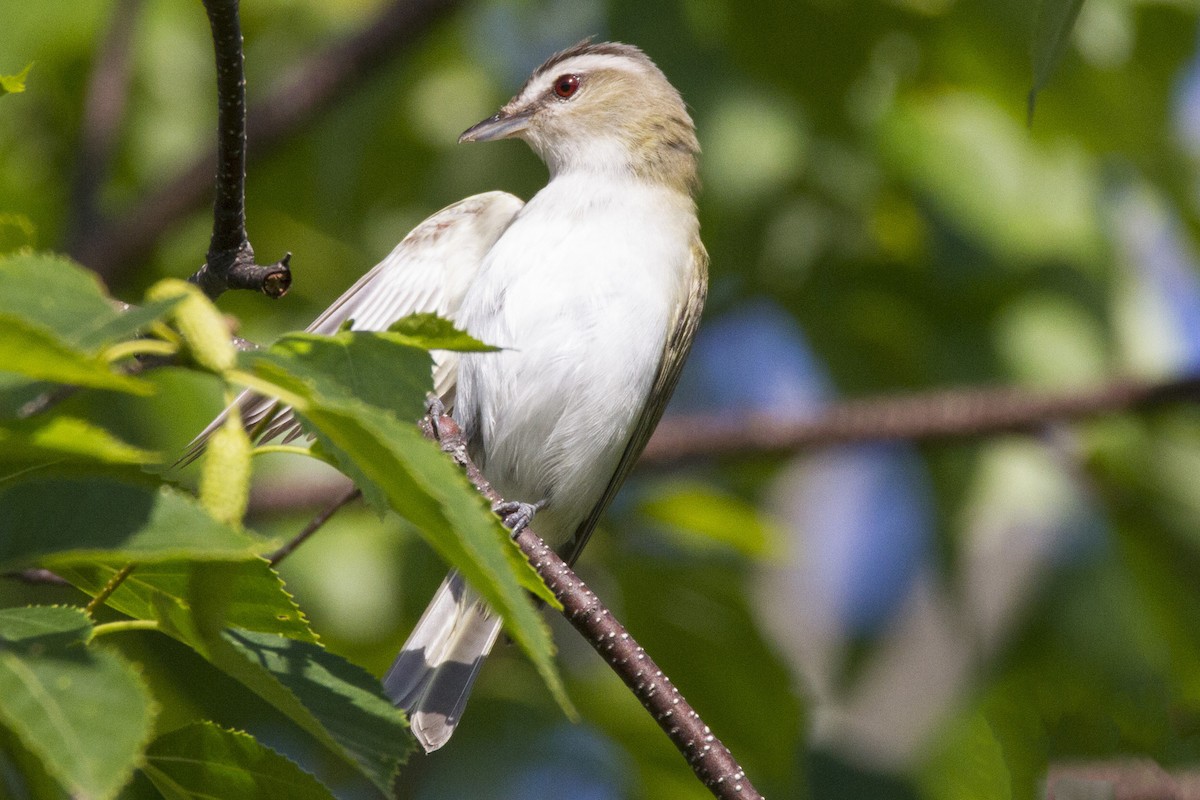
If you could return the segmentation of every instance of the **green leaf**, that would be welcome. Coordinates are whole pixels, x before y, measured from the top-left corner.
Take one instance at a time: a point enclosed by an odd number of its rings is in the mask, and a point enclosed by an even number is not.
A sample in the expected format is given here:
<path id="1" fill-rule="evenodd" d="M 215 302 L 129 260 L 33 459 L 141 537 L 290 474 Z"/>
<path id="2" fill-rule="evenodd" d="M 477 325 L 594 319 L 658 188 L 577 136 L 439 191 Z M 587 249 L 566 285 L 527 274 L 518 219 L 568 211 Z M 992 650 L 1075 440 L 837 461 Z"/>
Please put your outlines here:
<path id="1" fill-rule="evenodd" d="M 702 537 L 709 542 L 727 545 L 747 555 L 761 557 L 767 554 L 772 536 L 769 526 L 754 506 L 734 496 L 720 493 L 707 484 L 681 481 L 671 483 L 658 491 L 641 506 L 641 511 L 651 518 L 685 534 L 691 534 L 686 539 L 689 543 L 697 541 L 694 537 Z"/>
<path id="2" fill-rule="evenodd" d="M 25 81 L 33 65 L 32 61 L 21 72 L 11 75 L 0 75 L 0 95 L 12 93 L 21 93 L 25 91 Z"/>
<path id="3" fill-rule="evenodd" d="M 237 798 L 241 800 L 333 800 L 330 792 L 313 777 L 287 758 L 264 746 L 247 733 L 223 729 L 211 723 L 203 722 L 186 726 L 161 736 L 147 748 L 143 771 L 165 797 L 171 800 L 199 800 L 203 798 Z"/>
<path id="4" fill-rule="evenodd" d="M 9 729 L 29 752 L 40 759 L 48 772 L 74 795 L 100 799 L 112 797 L 129 778 L 150 733 L 156 708 L 136 671 L 117 654 L 98 648 L 83 648 L 80 639 L 91 625 L 80 609 L 37 607 L 7 610 L 0 619 L 0 724 Z"/>
<path id="5" fill-rule="evenodd" d="M 153 386 L 145 381 L 117 373 L 105 359 L 78 349 L 65 342 L 48 329 L 37 326 L 11 314 L 0 313 L 0 372 L 14 373 L 31 379 L 145 395 L 153 393 Z"/>
<path id="6" fill-rule="evenodd" d="M 265 352 L 247 354 L 244 363 L 255 371 L 254 389 L 280 395 L 317 436 L 319 450 L 356 482 L 368 501 L 381 508 L 390 508 L 412 522 L 434 549 L 460 571 L 504 621 L 509 634 L 527 654 L 563 709 L 572 712 L 553 662 L 553 646 L 547 627 L 521 587 L 530 588 L 556 606 L 551 595 L 511 540 L 508 533 L 461 471 L 411 423 L 400 421 L 390 408 L 422 408 L 429 383 L 428 371 L 403 378 L 388 377 L 392 372 L 413 371 L 419 362 L 426 371 L 428 361 L 414 361 L 404 352 L 420 352 L 387 341 L 378 335 L 342 333 L 330 338 L 308 336 L 288 337 Z M 398 385 L 394 391 L 383 391 L 386 382 Z M 402 398 L 400 384 L 407 386 L 408 396 Z M 406 370 L 396 369 L 404 361 Z"/>
<path id="7" fill-rule="evenodd" d="M 39 416 L 18 422 L 0 422 L 0 462 L 23 464 L 56 460 L 89 461 L 113 464 L 151 464 L 161 461 L 160 455 L 123 442 L 108 431 L 79 418 L 62 416 L 49 417 Z"/>
<path id="8" fill-rule="evenodd" d="M 253 557 L 249 560 L 203 562 L 188 560 L 169 561 L 151 564 L 140 563 L 108 599 L 107 605 L 135 619 L 169 620 L 174 627 L 185 630 L 207 627 L 212 630 L 228 626 L 266 633 L 272 633 L 307 642 L 318 641 L 303 613 L 285 590 L 282 581 L 265 560 Z M 115 560 L 111 563 L 84 563 L 56 567 L 57 573 L 85 592 L 95 596 L 125 563 Z M 202 626 L 186 621 L 197 606 L 207 618 Z"/>
<path id="9" fill-rule="evenodd" d="M 1084 0 L 1041 0 L 1034 30 L 1032 54 L 1033 82 L 1028 95 L 1028 121 L 1032 122 L 1037 93 L 1047 85 L 1065 50 L 1072 30 Z"/>
<path id="10" fill-rule="evenodd" d="M 123 316 L 109 296 L 95 274 L 61 256 L 37 253 L 19 253 L 0 259 L 0 314 L 13 316 L 54 332 L 56 337 L 73 348 L 93 352 L 108 343 L 127 336 L 131 331 L 114 330 L 111 326 Z"/>
<path id="11" fill-rule="evenodd" d="M 169 487 L 139 484 L 110 477 L 57 477 L 0 484 L 0 570 L 40 564 L 53 568 L 97 559 L 145 562 L 172 560 L 184 557 L 214 560 L 247 559 L 254 557 L 256 542 L 242 531 L 208 517 L 193 498 Z"/>
<path id="12" fill-rule="evenodd" d="M 429 350 L 439 349 L 466 352 L 491 352 L 501 349 L 486 344 L 457 328 L 453 322 L 433 313 L 420 313 L 406 316 L 388 327 L 387 338 L 398 343 Z"/>

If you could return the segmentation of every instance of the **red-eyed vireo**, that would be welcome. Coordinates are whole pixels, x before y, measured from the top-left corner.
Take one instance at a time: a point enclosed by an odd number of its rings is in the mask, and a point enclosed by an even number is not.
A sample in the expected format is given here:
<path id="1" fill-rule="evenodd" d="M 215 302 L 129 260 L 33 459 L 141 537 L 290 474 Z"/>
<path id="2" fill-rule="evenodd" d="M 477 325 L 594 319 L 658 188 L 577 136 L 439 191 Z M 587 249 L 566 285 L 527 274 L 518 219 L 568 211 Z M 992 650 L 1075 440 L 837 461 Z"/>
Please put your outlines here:
<path id="1" fill-rule="evenodd" d="M 502 496 L 518 503 L 514 517 L 523 523 L 536 513 L 536 530 L 572 562 L 638 457 L 673 390 L 701 314 L 707 286 L 707 256 L 700 240 L 694 200 L 699 148 L 692 121 L 678 92 L 645 54 L 628 44 L 584 42 L 551 56 L 499 112 L 462 133 L 462 143 L 523 138 L 549 167 L 550 182 L 527 203 L 504 191 L 474 195 L 439 212 L 416 227 L 391 254 L 333 304 L 308 330 L 332 334 L 349 320 L 353 330 L 380 330 L 413 312 L 438 312 L 500 352 L 437 355 L 434 385 L 468 438 L 472 457 Z M 457 573 L 448 575 L 383 681 L 387 694 L 409 713 L 413 733 L 428 752 L 445 744 L 457 726 L 478 670 L 497 638 L 501 623 Z"/>

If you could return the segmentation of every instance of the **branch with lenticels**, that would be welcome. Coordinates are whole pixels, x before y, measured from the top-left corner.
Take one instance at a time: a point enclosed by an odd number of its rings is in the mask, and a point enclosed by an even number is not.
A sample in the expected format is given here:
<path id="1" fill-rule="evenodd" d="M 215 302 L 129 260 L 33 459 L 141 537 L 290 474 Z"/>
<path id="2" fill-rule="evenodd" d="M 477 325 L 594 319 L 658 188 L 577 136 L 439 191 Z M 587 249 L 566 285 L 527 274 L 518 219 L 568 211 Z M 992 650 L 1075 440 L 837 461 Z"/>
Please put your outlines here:
<path id="1" fill-rule="evenodd" d="M 761 800 L 762 796 L 749 781 L 743 769 L 652 659 L 569 566 L 528 526 L 514 536 L 514 540 L 563 607 L 563 615 L 622 679 L 684 756 L 698 778 L 720 800 Z M 427 416 L 420 425 L 426 436 L 439 442 L 442 449 L 453 457 L 476 488 L 493 504 L 504 502 L 468 456 L 465 438 L 452 418 L 443 414 L 436 421 Z"/>

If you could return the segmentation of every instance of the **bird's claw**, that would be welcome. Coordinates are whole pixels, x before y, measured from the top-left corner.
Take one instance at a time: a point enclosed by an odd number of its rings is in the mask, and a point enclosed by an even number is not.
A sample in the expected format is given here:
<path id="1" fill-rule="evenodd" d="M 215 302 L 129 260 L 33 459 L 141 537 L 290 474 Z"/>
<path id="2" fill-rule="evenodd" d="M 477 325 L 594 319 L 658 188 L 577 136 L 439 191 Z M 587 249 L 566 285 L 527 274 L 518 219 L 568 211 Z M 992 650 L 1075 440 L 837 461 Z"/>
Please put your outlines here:
<path id="1" fill-rule="evenodd" d="M 426 396 L 426 413 L 432 426 L 434 434 L 439 441 L 443 439 L 443 435 L 444 431 L 441 420 L 446 414 L 446 407 L 440 396 L 430 391 Z"/>
<path id="2" fill-rule="evenodd" d="M 510 529 L 512 536 L 516 536 L 528 526 L 536 513 L 541 507 L 543 503 L 526 503 L 518 501 L 501 501 L 493 504 L 492 510 L 501 517 L 506 527 Z"/>

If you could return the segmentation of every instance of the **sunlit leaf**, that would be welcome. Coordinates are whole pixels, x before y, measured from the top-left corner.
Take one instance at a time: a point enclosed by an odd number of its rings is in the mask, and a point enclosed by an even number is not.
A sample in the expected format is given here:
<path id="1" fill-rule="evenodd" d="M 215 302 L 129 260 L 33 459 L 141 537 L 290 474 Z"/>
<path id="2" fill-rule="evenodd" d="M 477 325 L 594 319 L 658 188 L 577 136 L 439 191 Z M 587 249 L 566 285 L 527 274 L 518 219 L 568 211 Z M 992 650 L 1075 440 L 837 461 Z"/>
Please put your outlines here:
<path id="1" fill-rule="evenodd" d="M 484 343 L 457 328 L 453 322 L 433 313 L 423 313 L 407 316 L 389 326 L 386 338 L 395 342 L 429 350 L 437 349 L 459 351 L 489 352 L 500 349 Z"/>
<path id="2" fill-rule="evenodd" d="M 642 513 L 680 532 L 685 543 L 695 541 L 696 545 L 718 543 L 730 546 L 748 555 L 761 556 L 767 552 L 770 539 L 769 527 L 755 507 L 739 498 L 721 493 L 706 484 L 694 483 L 678 483 L 659 487 L 641 506 Z M 696 541 L 691 537 L 703 537 L 701 541 Z"/>
<path id="3" fill-rule="evenodd" d="M 72 347 L 46 329 L 38 327 L 10 314 L 0 314 L 0 372 L 14 373 L 31 379 L 145 395 L 153 391 L 152 384 L 118 373 L 103 359 Z"/>
<path id="4" fill-rule="evenodd" d="M 0 95 L 11 93 L 20 93 L 25 91 L 25 81 L 33 65 L 31 62 L 21 72 L 10 75 L 0 75 Z"/>
<path id="5" fill-rule="evenodd" d="M 17 464 L 57 460 L 78 460 L 117 464 L 149 464 L 159 462 L 160 456 L 122 441 L 108 431 L 82 419 L 64 416 L 37 416 L 21 422 L 0 422 L 0 461 Z"/>

